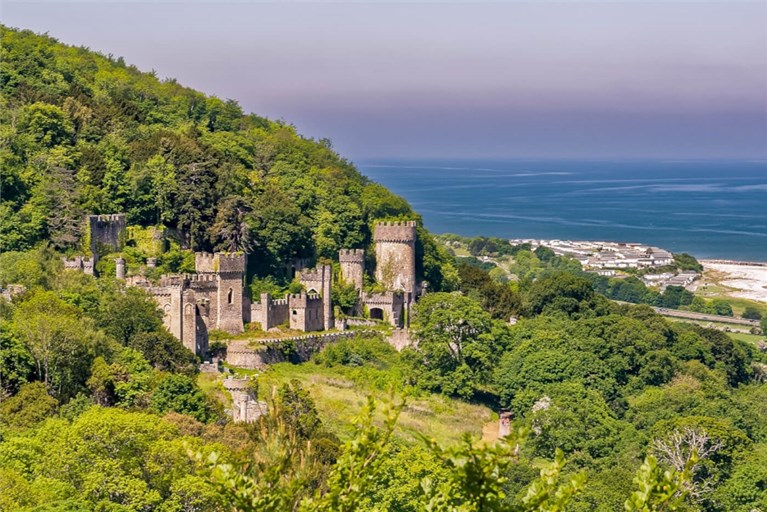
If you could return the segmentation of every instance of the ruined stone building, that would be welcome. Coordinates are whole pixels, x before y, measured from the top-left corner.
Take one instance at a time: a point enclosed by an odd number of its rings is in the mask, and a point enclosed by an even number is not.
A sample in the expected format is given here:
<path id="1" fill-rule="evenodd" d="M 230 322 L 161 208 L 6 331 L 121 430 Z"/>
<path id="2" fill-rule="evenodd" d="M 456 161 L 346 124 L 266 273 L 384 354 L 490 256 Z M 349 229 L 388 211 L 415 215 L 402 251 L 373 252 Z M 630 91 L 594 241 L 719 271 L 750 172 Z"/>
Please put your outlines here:
<path id="1" fill-rule="evenodd" d="M 267 413 L 267 403 L 258 401 L 248 379 L 236 379 L 231 377 L 224 380 L 223 384 L 226 390 L 231 394 L 232 400 L 232 418 L 234 422 L 241 422 L 250 423 L 255 421 L 261 416 Z"/>
<path id="2" fill-rule="evenodd" d="M 243 332 L 245 323 L 258 322 L 264 331 L 279 326 L 287 326 L 294 330 L 310 332 L 333 329 L 335 325 L 332 300 L 333 270 L 332 265 L 320 265 L 313 269 L 299 269 L 295 274 L 305 291 L 280 298 L 264 294 L 252 302 L 247 296 L 245 278 L 246 254 L 195 253 L 195 274 L 163 275 L 157 283 L 152 283 L 143 276 L 128 277 L 125 258 L 116 258 L 116 277 L 127 281 L 127 285 L 143 287 L 154 299 L 163 313 L 165 327 L 189 349 L 202 356 L 208 352 L 208 332 L 215 329 L 234 334 Z M 375 275 L 383 291 L 372 293 L 364 291 L 365 251 L 361 249 L 340 250 L 339 259 L 342 279 L 357 288 L 359 300 L 355 310 L 359 315 L 366 307 L 371 318 L 385 321 L 397 328 L 407 326 L 410 309 L 416 298 L 415 249 L 416 225 L 414 221 L 380 223 L 375 226 L 376 264 Z M 125 215 L 88 216 L 91 258 L 81 257 L 65 260 L 66 268 L 92 273 L 99 255 L 117 251 L 124 246 Z M 146 267 L 154 267 L 157 261 L 152 257 Z"/>
<path id="3" fill-rule="evenodd" d="M 79 270 L 91 275 L 96 275 L 96 265 L 101 255 L 119 251 L 123 248 L 125 242 L 126 220 L 125 214 L 108 214 L 106 215 L 88 215 L 85 219 L 85 227 L 86 231 L 85 242 L 88 254 L 63 259 L 65 269 Z"/>
<path id="4" fill-rule="evenodd" d="M 363 284 L 365 272 L 365 253 L 362 249 L 341 250 L 339 254 L 341 273 L 345 282 L 354 285 L 359 294 L 358 312 L 363 307 L 367 307 L 370 318 L 388 321 L 394 327 L 404 327 L 408 323 L 409 311 L 416 298 L 416 270 L 415 263 L 416 221 L 411 221 L 378 223 L 374 229 L 374 239 L 376 251 L 376 265 L 375 272 L 376 280 L 386 291 L 377 293 L 368 293 L 364 291 Z"/>

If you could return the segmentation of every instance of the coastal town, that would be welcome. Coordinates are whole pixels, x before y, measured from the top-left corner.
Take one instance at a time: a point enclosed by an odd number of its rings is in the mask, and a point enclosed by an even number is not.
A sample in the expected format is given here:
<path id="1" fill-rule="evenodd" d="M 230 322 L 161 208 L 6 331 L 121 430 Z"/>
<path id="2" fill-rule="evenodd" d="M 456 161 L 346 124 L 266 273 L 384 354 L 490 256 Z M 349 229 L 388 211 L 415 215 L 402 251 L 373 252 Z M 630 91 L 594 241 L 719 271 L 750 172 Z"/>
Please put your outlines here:
<path id="1" fill-rule="evenodd" d="M 532 248 L 545 247 L 550 249 L 558 256 L 570 257 L 578 261 L 585 270 L 609 277 L 620 278 L 630 274 L 620 271 L 631 269 L 641 271 L 638 277 L 648 286 L 658 287 L 662 292 L 669 286 L 693 287 L 695 281 L 701 277 L 700 273 L 693 271 L 678 271 L 673 268 L 674 257 L 671 252 L 661 248 L 640 243 L 596 241 L 547 240 L 525 239 L 510 239 L 510 245 L 529 244 Z"/>

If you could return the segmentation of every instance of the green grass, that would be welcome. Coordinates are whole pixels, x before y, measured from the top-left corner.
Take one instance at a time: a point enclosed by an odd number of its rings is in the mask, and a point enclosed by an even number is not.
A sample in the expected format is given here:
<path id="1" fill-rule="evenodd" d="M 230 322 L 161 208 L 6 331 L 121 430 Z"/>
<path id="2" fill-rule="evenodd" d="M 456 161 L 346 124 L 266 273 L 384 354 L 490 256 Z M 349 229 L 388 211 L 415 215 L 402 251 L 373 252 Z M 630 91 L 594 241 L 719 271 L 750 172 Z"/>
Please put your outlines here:
<path id="1" fill-rule="evenodd" d="M 197 378 L 197 383 L 198 385 L 205 395 L 218 401 L 225 406 L 229 406 L 231 402 L 231 398 L 224 388 L 221 380 L 222 374 L 205 373 L 201 372 Z"/>
<path id="2" fill-rule="evenodd" d="M 275 386 L 296 379 L 309 391 L 316 404 L 320 417 L 328 429 L 343 439 L 348 438 L 351 433 L 351 422 L 361 411 L 369 395 L 380 402 L 391 398 L 390 393 L 379 386 L 362 384 L 359 378 L 353 378 L 348 368 L 330 368 L 310 362 L 298 365 L 287 363 L 274 364 L 261 380 L 260 390 L 265 395 Z M 489 408 L 454 400 L 439 395 L 427 394 L 408 398 L 399 419 L 396 434 L 404 439 L 411 441 L 418 439 L 420 434 L 432 438 L 444 444 L 456 443 L 465 432 L 488 439 L 493 437 L 493 426 L 498 417 Z M 393 398 L 397 403 L 403 398 L 400 394 Z M 377 375 L 374 371 L 368 373 L 373 377 Z M 379 411 L 379 419 L 383 419 L 383 413 Z"/>
<path id="3" fill-rule="evenodd" d="M 734 339 L 746 342 L 755 345 L 760 341 L 765 340 L 765 336 L 741 332 L 726 332 L 727 335 Z M 727 324 L 711 322 L 688 320 L 681 320 L 678 318 L 667 317 L 668 319 L 673 321 L 676 323 L 690 323 L 702 326 L 703 327 L 709 327 L 721 329 L 727 328 L 731 329 L 733 328 L 732 324 Z"/>
<path id="4" fill-rule="evenodd" d="M 738 340 L 743 341 L 750 344 L 755 345 L 760 341 L 764 341 L 765 337 L 761 335 L 748 334 L 744 333 L 727 333 L 732 338 Z"/>

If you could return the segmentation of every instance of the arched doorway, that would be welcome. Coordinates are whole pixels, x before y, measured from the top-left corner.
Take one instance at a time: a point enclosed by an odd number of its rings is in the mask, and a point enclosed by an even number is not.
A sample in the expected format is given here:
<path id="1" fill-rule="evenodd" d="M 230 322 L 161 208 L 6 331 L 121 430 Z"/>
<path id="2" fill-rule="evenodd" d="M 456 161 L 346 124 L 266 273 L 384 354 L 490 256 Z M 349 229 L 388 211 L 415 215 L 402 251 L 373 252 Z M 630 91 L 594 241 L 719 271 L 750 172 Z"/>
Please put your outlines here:
<path id="1" fill-rule="evenodd" d="M 384 319 L 384 313 L 382 309 L 380 308 L 371 308 L 370 311 L 370 317 L 371 319 L 382 320 Z"/>

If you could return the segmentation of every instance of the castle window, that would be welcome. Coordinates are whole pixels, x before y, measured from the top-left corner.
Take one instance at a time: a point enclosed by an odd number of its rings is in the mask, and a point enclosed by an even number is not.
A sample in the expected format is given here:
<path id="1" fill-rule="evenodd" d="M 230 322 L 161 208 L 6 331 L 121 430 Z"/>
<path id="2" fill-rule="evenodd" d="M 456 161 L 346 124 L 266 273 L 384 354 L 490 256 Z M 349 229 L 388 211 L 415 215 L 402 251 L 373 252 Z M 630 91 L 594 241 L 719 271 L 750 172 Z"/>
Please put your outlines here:
<path id="1" fill-rule="evenodd" d="M 292 313 L 292 315 L 297 315 L 297 311 L 295 310 L 293 310 Z"/>
<path id="2" fill-rule="evenodd" d="M 233 290 L 231 287 L 228 292 L 228 304 L 232 304 L 233 300 Z"/>

